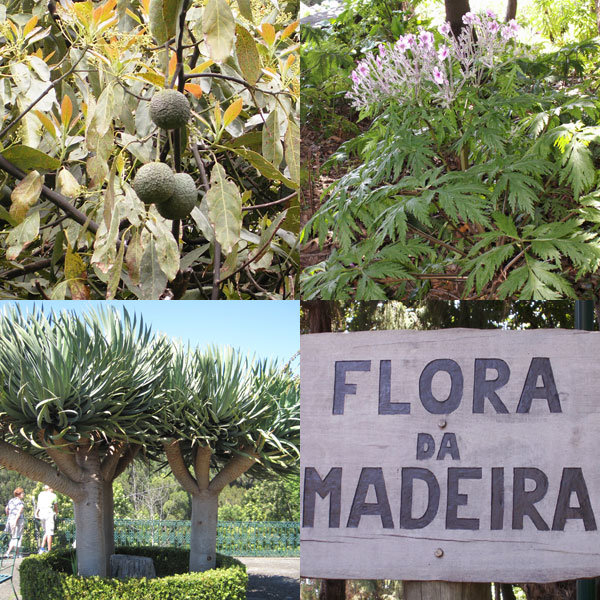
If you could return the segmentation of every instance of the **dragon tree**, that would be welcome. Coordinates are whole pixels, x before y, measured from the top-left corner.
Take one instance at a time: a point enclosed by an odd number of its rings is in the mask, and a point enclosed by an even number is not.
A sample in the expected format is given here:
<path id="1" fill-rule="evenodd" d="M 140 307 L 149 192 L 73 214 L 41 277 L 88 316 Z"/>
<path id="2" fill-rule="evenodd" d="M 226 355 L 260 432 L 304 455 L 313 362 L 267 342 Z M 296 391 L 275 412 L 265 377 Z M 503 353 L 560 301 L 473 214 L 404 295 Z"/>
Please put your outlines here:
<path id="1" fill-rule="evenodd" d="M 189 571 L 203 571 L 215 567 L 218 506 L 219 493 L 246 471 L 257 478 L 289 475 L 297 470 L 299 455 L 299 390 L 297 378 L 286 368 L 280 368 L 275 362 L 250 360 L 232 349 L 185 350 L 178 347 L 173 360 L 168 386 L 171 396 L 163 414 L 164 449 L 172 472 L 183 488 L 191 495 L 192 505 Z"/>
<path id="2" fill-rule="evenodd" d="M 155 339 L 143 322 L 115 312 L 101 312 L 80 317 L 68 312 L 46 315 L 38 310 L 27 315 L 16 308 L 0 314 L 0 465 L 48 485 L 73 499 L 76 525 L 78 570 L 81 575 L 106 575 L 108 558 L 113 551 L 112 482 L 131 462 L 159 421 L 157 414 L 164 402 L 166 366 L 171 356 L 171 346 L 165 339 Z"/>

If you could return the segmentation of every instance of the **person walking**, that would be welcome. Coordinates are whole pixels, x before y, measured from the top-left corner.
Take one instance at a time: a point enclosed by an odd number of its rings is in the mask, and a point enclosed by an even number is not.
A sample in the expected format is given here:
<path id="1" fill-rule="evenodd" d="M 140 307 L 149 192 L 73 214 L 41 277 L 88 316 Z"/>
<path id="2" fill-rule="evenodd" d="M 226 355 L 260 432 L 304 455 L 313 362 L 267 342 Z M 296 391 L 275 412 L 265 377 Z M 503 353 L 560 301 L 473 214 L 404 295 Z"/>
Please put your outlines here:
<path id="1" fill-rule="evenodd" d="M 7 520 L 5 530 L 11 537 L 8 548 L 4 556 L 8 558 L 13 548 L 18 555 L 19 548 L 24 527 L 24 510 L 25 506 L 23 501 L 25 494 L 23 488 L 18 487 L 13 491 L 13 496 L 5 508 L 5 512 L 7 516 Z"/>
<path id="2" fill-rule="evenodd" d="M 51 550 L 55 524 L 55 517 L 58 512 L 57 501 L 57 496 L 49 485 L 44 485 L 44 489 L 38 496 L 35 517 L 41 520 L 43 531 L 44 532 L 41 545 L 39 549 L 39 553 L 48 552 Z M 46 544 L 47 549 L 43 548 Z"/>

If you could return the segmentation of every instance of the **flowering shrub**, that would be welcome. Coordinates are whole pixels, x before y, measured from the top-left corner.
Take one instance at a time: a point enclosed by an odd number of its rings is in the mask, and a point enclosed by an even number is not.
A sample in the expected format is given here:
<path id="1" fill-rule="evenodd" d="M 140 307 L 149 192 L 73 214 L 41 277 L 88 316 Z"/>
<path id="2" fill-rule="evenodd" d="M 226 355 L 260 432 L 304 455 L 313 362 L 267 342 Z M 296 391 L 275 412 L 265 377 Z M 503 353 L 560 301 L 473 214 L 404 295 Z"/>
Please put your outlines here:
<path id="1" fill-rule="evenodd" d="M 443 40 L 436 45 L 433 33 L 422 29 L 417 36 L 411 33 L 401 36 L 396 43 L 390 46 L 380 44 L 377 53 L 371 53 L 359 63 L 351 75 L 353 86 L 347 96 L 358 109 L 368 108 L 389 99 L 402 103 L 423 103 L 429 98 L 445 107 L 449 107 L 459 94 L 465 84 L 479 85 L 490 69 L 500 68 L 514 57 L 512 42 L 520 28 L 514 19 L 505 25 L 499 23 L 494 13 L 488 10 L 483 16 L 467 12 L 463 19 L 465 26 L 457 39 L 452 34 L 449 23 L 444 23 L 438 28 Z"/>
<path id="2" fill-rule="evenodd" d="M 516 40 L 518 25 L 513 21 L 503 25 L 491 12 L 465 15 L 463 32 L 455 39 L 446 23 L 436 32 L 423 30 L 402 36 L 392 44 L 383 44 L 359 62 L 352 74 L 351 102 L 374 121 L 368 131 L 345 144 L 331 160 L 338 163 L 355 153 L 362 163 L 325 191 L 322 206 L 307 224 L 303 235 L 332 240 L 334 249 L 328 259 L 305 270 L 302 279 L 302 298 L 401 299 L 429 294 L 434 280 L 448 292 L 445 297 L 547 299 L 574 297 L 596 286 L 595 274 L 600 264 L 600 192 L 596 191 L 600 159 L 600 106 L 593 77 L 568 79 L 568 48 L 551 55 L 536 55 Z"/>

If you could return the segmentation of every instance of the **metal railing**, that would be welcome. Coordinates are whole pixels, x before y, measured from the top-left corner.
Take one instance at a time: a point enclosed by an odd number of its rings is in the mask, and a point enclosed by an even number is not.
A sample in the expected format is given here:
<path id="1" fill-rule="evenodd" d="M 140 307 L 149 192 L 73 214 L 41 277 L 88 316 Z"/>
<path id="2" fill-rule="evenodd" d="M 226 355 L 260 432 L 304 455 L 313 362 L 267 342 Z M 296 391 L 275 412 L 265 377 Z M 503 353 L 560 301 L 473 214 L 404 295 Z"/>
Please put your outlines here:
<path id="1" fill-rule="evenodd" d="M 225 554 L 239 556 L 299 556 L 300 544 L 299 522 L 219 522 L 217 528 L 217 551 Z M 140 546 L 166 546 L 189 547 L 190 533 L 190 522 L 175 520 L 141 520 L 117 519 L 114 523 L 115 545 Z M 72 545 L 76 537 L 74 519 L 58 519 L 54 540 L 54 547 L 66 547 Z M 42 533 L 39 527 L 39 521 L 35 519 L 27 519 L 25 526 L 22 545 L 23 552 L 35 552 L 41 540 Z"/>

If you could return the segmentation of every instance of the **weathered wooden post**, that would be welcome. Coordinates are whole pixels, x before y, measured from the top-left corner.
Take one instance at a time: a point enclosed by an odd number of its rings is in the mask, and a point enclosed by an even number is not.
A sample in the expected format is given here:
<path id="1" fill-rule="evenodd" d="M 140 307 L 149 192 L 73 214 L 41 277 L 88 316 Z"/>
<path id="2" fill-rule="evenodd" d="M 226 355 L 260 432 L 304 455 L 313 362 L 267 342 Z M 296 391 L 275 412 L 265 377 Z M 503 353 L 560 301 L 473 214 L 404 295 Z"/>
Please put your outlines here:
<path id="1" fill-rule="evenodd" d="M 487 580 L 503 583 L 522 581 L 542 583 L 600 575 L 600 534 L 597 526 L 600 509 L 600 476 L 594 454 L 600 432 L 599 372 L 600 333 L 562 330 L 519 331 L 454 329 L 431 331 L 381 331 L 340 334 L 323 333 L 304 336 L 301 342 L 301 501 L 301 576 L 328 579 L 395 579 L 405 581 L 405 600 L 478 600 L 492 596 Z"/>
<path id="2" fill-rule="evenodd" d="M 308 326 L 310 333 L 324 333 L 332 331 L 332 326 L 331 303 L 321 300 L 305 301 L 304 306 L 308 313 Z M 324 579 L 320 583 L 319 600 L 346 600 L 346 580 Z"/>
<path id="3" fill-rule="evenodd" d="M 589 331 L 593 331 L 594 327 L 594 304 L 593 300 L 579 300 L 575 302 L 575 329 Z M 577 581 L 576 592 L 577 600 L 596 600 L 596 579 L 581 579 Z"/>

